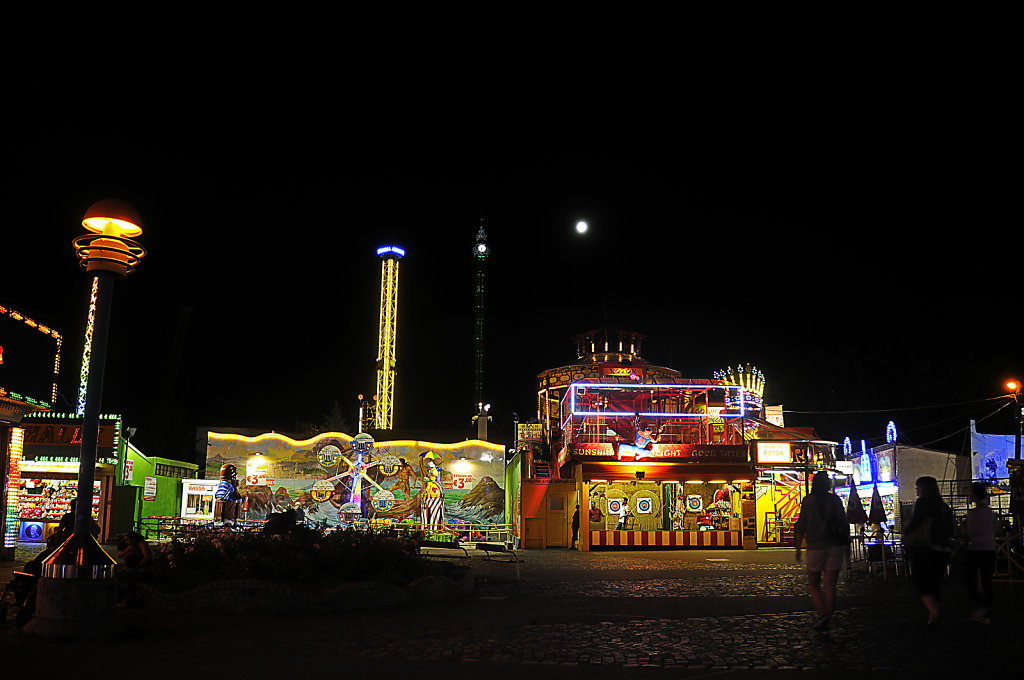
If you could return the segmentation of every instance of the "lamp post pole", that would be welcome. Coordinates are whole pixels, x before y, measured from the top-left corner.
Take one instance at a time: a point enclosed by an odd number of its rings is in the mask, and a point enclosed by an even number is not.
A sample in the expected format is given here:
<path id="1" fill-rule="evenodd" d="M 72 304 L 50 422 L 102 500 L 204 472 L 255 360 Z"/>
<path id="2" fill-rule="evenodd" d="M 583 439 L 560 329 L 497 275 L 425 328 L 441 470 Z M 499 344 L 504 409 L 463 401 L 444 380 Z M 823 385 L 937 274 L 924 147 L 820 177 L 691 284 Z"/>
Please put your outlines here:
<path id="1" fill-rule="evenodd" d="M 97 285 L 91 368 L 87 384 L 80 453 L 76 508 L 73 533 L 43 562 L 37 593 L 35 615 L 24 628 L 26 632 L 48 637 L 100 637 L 114 634 L 119 628 L 115 619 L 116 601 L 115 560 L 106 553 L 92 534 L 92 505 L 101 401 L 109 328 L 114 276 L 124 276 L 132 271 L 145 254 L 141 246 L 129 237 L 141 234 L 138 215 L 130 205 L 113 199 L 104 199 L 93 204 L 86 213 L 82 226 L 92 233 L 74 238 L 73 243 L 81 266 L 96 277 Z"/>

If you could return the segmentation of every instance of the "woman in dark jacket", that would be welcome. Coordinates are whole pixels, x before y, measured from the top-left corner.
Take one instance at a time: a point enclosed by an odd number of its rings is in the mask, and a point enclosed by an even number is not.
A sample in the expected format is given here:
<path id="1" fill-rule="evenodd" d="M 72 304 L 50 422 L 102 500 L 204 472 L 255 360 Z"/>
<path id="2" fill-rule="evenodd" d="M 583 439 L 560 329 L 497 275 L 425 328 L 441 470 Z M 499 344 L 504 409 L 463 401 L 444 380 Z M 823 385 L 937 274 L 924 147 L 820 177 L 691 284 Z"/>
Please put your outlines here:
<path id="1" fill-rule="evenodd" d="M 832 491 L 832 483 L 826 472 L 818 472 L 813 478 L 811 492 L 802 502 L 800 514 L 795 526 L 796 560 L 801 560 L 801 542 L 806 538 L 807 554 L 806 560 L 809 588 L 818 616 L 813 628 L 820 630 L 827 630 L 835 604 L 838 575 L 849 552 L 849 524 L 841 501 Z M 822 576 L 824 572 L 824 590 L 822 586 Z"/>
<path id="2" fill-rule="evenodd" d="M 954 522 L 951 509 L 942 499 L 937 480 L 933 477 L 925 476 L 916 480 L 917 499 L 914 505 L 911 521 L 903 528 L 904 544 L 908 543 L 908 538 L 930 521 L 930 530 L 924 542 L 909 544 L 911 567 L 917 591 L 929 615 L 927 623 L 932 628 L 940 620 L 941 585 L 950 557 Z"/>

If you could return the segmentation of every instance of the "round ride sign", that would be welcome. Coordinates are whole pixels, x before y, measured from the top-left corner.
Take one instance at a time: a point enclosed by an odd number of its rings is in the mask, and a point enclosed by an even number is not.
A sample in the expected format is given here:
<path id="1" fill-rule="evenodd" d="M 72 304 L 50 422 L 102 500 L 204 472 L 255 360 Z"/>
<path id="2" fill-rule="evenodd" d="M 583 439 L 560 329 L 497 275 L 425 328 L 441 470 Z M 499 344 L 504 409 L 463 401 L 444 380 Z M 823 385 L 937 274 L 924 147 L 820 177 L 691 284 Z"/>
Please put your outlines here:
<path id="1" fill-rule="evenodd" d="M 329 444 L 320 449 L 320 450 L 317 454 L 317 460 L 320 465 L 324 467 L 332 467 L 338 464 L 341 454 L 340 449 L 332 444 Z"/>
<path id="2" fill-rule="evenodd" d="M 335 489 L 333 484 L 325 480 L 317 480 L 313 485 L 310 491 L 310 494 L 314 501 L 320 503 L 328 501 L 334 493 Z"/>

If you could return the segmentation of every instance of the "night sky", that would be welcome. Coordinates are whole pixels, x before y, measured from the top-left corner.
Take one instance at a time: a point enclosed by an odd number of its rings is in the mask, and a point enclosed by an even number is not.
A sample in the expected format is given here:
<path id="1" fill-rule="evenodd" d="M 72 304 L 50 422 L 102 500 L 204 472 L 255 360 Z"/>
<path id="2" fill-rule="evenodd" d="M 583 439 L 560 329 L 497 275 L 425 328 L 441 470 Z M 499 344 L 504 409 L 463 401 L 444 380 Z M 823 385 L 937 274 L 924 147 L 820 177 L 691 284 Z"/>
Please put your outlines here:
<path id="1" fill-rule="evenodd" d="M 322 423 L 336 400 L 354 429 L 358 394 L 374 392 L 380 271 L 376 247 L 391 242 L 407 248 L 400 277 L 395 425 L 410 428 L 468 428 L 472 414 L 474 238 L 482 218 L 492 252 L 487 265 L 486 389 L 498 431 L 510 433 L 512 411 L 525 421 L 535 414 L 535 374 L 575 360 L 572 336 L 606 324 L 644 333 L 646 359 L 699 379 L 737 363 L 753 363 L 767 375 L 766 402 L 785 405 L 789 425 L 814 426 L 821 438 L 883 441 L 886 421 L 895 420 L 904 442 L 962 452 L 967 421 L 997 411 L 1004 378 L 1024 374 L 1019 338 L 1021 242 L 1016 185 L 996 162 L 999 129 L 950 127 L 952 118 L 922 123 L 913 115 L 794 118 L 786 127 L 748 124 L 740 115 L 710 126 L 683 124 L 670 114 L 572 125 L 570 116 L 522 127 L 510 116 L 492 126 L 434 114 L 445 125 L 401 125 L 396 117 L 337 125 L 328 117 L 284 123 L 269 114 L 245 125 L 227 117 L 173 125 L 80 125 L 63 119 L 25 127 L 5 144 L 7 225 L 3 229 L 0 301 L 63 332 L 64 345 L 58 410 L 74 408 L 90 278 L 78 267 L 70 244 L 90 203 L 110 195 L 131 202 L 142 216 L 147 255 L 135 273 L 116 284 L 103 411 L 122 413 L 143 452 L 188 459 L 196 427 L 243 427 L 293 432 L 298 422 Z M 978 429 L 1010 433 L 1008 408 Z M 581 218 L 591 226 L 582 237 L 573 228 Z"/>

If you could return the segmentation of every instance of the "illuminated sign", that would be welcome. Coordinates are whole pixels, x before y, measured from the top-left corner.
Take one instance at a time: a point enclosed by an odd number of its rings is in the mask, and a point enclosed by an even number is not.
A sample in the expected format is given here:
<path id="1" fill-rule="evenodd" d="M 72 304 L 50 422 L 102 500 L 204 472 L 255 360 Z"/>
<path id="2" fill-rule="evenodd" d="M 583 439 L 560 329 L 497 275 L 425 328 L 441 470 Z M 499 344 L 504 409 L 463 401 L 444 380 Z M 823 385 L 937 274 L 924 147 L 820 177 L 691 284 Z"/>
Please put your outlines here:
<path id="1" fill-rule="evenodd" d="M 472 486 L 474 478 L 473 474 L 454 474 L 452 478 L 452 488 L 464 489 L 468 486 Z"/>
<path id="2" fill-rule="evenodd" d="M 711 462 L 746 463 L 749 457 L 748 447 L 743 445 L 685 444 L 671 443 L 667 444 L 655 443 L 650 451 L 646 451 L 646 458 L 660 460 L 677 458 Z M 611 443 L 582 443 L 573 445 L 572 452 L 574 456 L 590 456 L 606 458 L 615 457 L 615 445 Z"/>
<path id="3" fill-rule="evenodd" d="M 398 246 L 390 245 L 386 245 L 378 248 L 376 252 L 377 256 L 393 255 L 400 257 L 405 257 L 405 250 Z"/>
<path id="4" fill-rule="evenodd" d="M 26 446 L 46 445 L 51 446 L 67 446 L 80 447 L 82 443 L 82 427 L 81 423 L 59 424 L 26 424 L 25 441 Z M 113 447 L 116 435 L 116 426 L 100 424 L 98 433 L 97 446 L 102 447 Z"/>
<path id="5" fill-rule="evenodd" d="M 756 455 L 758 463 L 792 463 L 791 448 L 789 442 L 757 442 L 756 447 Z"/>
<path id="6" fill-rule="evenodd" d="M 8 451 L 7 503 L 5 517 L 5 532 L 3 538 L 3 544 L 5 548 L 12 548 L 16 546 L 17 540 L 17 534 L 20 487 L 20 469 L 23 450 L 24 430 L 18 427 L 13 427 L 10 431 L 10 437 Z"/>
<path id="7" fill-rule="evenodd" d="M 251 459 L 246 462 L 246 486 L 266 486 L 268 483 L 268 477 L 266 463 L 263 456 L 258 456 Z"/>

